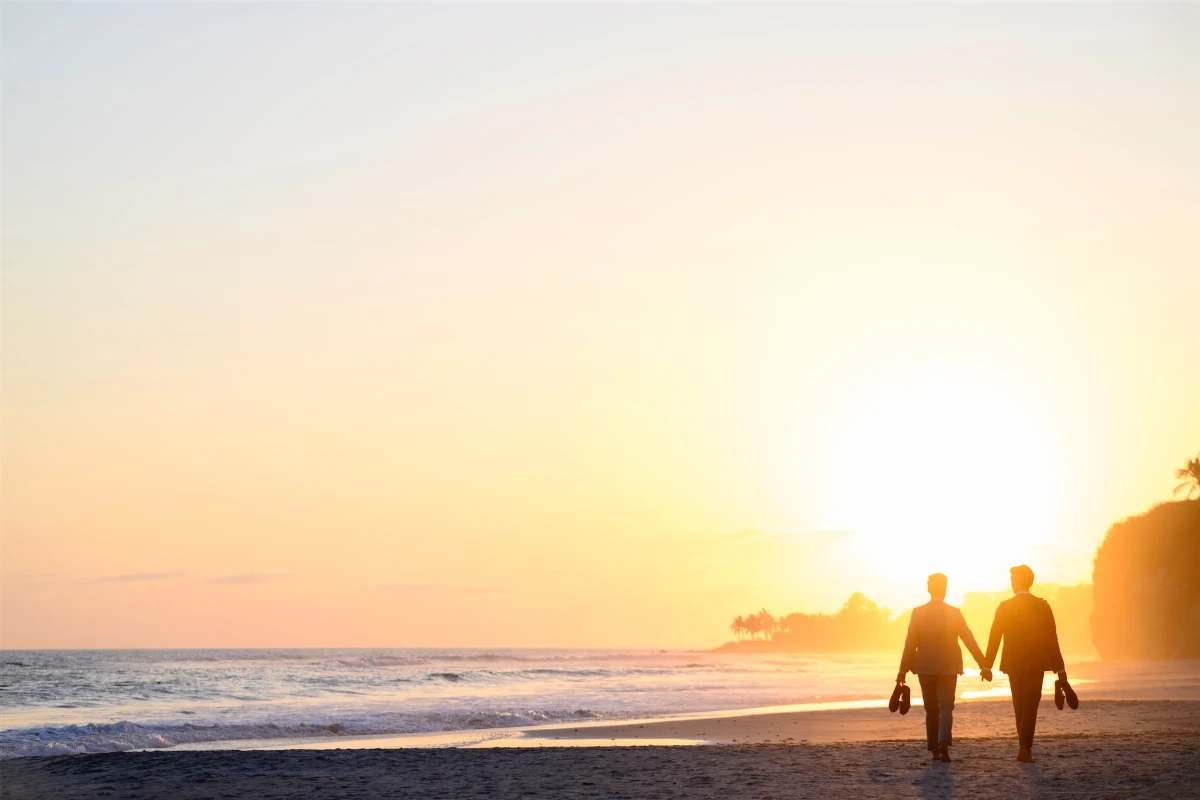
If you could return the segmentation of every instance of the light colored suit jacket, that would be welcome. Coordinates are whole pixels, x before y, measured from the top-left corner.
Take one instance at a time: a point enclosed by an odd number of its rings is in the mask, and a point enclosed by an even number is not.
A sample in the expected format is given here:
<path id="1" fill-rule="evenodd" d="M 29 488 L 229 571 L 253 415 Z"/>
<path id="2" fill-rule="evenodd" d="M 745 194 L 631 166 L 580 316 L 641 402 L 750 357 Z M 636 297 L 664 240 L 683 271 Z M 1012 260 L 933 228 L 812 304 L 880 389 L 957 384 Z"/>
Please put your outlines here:
<path id="1" fill-rule="evenodd" d="M 978 664 L 984 664 L 984 655 L 968 627 L 960 610 L 934 598 L 928 603 L 913 610 L 900 666 L 901 673 L 911 671 L 921 675 L 957 675 L 963 673 L 963 658 L 958 642 L 960 637 Z"/>

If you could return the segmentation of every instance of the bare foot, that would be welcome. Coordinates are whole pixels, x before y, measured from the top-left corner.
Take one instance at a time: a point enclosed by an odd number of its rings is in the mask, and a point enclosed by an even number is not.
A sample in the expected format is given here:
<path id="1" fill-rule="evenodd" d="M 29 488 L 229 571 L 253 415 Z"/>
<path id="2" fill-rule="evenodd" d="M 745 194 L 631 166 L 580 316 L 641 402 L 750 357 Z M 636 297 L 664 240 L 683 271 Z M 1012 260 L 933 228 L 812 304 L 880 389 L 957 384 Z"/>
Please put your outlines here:
<path id="1" fill-rule="evenodd" d="M 948 748 L 949 744 L 944 742 L 939 744 L 937 755 L 938 760 L 948 763 L 951 762 Z"/>
<path id="2" fill-rule="evenodd" d="M 1018 752 L 1017 761 L 1024 763 L 1033 763 L 1034 759 L 1029 748 L 1020 747 Z"/>

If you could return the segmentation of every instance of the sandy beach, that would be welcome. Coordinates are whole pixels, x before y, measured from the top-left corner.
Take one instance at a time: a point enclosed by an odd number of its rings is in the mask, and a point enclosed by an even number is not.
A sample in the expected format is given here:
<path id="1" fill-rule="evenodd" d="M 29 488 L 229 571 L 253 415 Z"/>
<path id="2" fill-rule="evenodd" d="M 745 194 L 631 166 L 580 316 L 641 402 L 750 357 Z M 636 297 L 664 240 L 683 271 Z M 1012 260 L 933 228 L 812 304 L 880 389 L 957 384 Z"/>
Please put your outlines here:
<path id="1" fill-rule="evenodd" d="M 1093 701 L 1074 713 L 1043 705 L 1034 765 L 1017 764 L 1007 702 L 963 703 L 956 717 L 958 736 L 951 764 L 928 763 L 920 737 L 920 708 L 903 717 L 877 709 L 714 715 L 707 718 L 529 731 L 499 747 L 475 748 L 311 749 L 145 752 L 16 759 L 0 763 L 3 798 L 284 798 L 310 796 L 346 798 L 641 798 L 645 797 L 800 798 L 1200 798 L 1200 701 Z M 649 740 L 709 743 L 701 746 L 643 745 Z M 608 747 L 564 746 L 600 741 Z"/>

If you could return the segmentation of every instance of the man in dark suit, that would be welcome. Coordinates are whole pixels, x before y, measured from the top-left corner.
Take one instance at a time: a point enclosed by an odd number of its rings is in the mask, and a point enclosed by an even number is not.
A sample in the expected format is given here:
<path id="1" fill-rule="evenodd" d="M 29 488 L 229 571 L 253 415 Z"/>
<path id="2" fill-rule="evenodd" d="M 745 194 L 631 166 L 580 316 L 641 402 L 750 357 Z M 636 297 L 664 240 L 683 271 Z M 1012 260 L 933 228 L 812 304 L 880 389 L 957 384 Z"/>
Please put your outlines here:
<path id="1" fill-rule="evenodd" d="M 927 588 L 931 598 L 930 602 L 913 610 L 897 679 L 897 683 L 904 683 L 907 671 L 915 672 L 919 679 L 926 716 L 927 745 L 935 760 L 950 762 L 948 748 L 951 744 L 952 721 L 957 679 L 963 672 L 963 657 L 957 641 L 961 638 L 978 664 L 983 665 L 983 655 L 960 610 L 944 602 L 948 581 L 944 574 L 936 573 L 928 577 Z"/>
<path id="2" fill-rule="evenodd" d="M 991 629 L 984 664 L 988 668 L 984 676 L 990 676 L 990 669 L 1003 639 L 1004 648 L 999 670 L 1008 674 L 1019 741 L 1018 762 L 1033 762 L 1031 751 L 1044 678 L 1046 671 L 1056 672 L 1064 682 L 1068 678 L 1058 642 L 1054 617 L 1050 606 L 1044 599 L 1033 596 L 1029 591 L 1034 581 L 1034 573 L 1028 566 L 1022 565 L 1010 569 L 1011 583 L 1015 595 L 998 606 Z"/>

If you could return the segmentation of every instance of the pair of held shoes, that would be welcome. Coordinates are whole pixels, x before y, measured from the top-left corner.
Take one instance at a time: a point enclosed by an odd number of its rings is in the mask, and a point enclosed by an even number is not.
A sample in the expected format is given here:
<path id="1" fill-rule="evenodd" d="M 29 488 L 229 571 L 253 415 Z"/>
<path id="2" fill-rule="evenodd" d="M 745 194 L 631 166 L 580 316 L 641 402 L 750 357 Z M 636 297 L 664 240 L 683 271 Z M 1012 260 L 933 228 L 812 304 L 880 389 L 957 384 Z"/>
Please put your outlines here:
<path id="1" fill-rule="evenodd" d="M 898 710 L 902 715 L 907 714 L 911 706 L 911 690 L 907 685 L 897 682 L 889 701 L 888 707 L 890 712 L 895 712 Z"/>
<path id="2" fill-rule="evenodd" d="M 1058 710 L 1063 710 L 1064 706 L 1064 701 L 1073 710 L 1078 709 L 1079 703 L 1077 694 L 1066 680 L 1058 679 L 1054 685 L 1054 701 Z"/>

